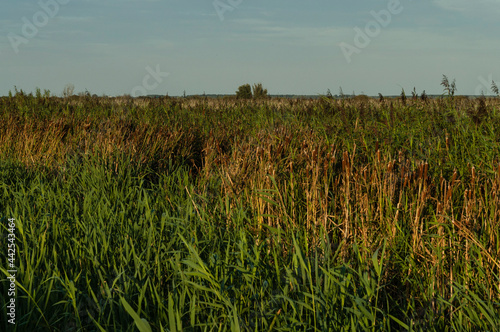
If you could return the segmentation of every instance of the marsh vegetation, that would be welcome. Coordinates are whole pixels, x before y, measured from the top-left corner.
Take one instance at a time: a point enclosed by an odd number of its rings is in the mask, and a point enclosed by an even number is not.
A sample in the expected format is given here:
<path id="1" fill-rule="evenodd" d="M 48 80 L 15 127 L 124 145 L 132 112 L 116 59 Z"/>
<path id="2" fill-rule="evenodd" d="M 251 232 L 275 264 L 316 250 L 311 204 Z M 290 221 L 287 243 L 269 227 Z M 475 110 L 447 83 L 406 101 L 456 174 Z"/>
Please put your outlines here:
<path id="1" fill-rule="evenodd" d="M 8 217 L 17 219 L 17 330 L 35 326 L 40 330 L 175 331 L 221 330 L 244 331 L 340 330 L 491 331 L 500 329 L 500 102 L 499 98 L 469 98 L 451 95 L 440 98 L 341 98 L 298 99 L 118 98 L 32 96 L 19 93 L 0 99 L 0 215 L 3 238 Z M 5 295 L 8 282 L 1 280 L 0 293 Z M 0 307 L 5 317 L 5 299 L 0 295 Z M 1 250 L 0 260 L 6 262 L 6 250 Z M 1 329 L 7 331 L 8 325 L 3 319 Z"/>

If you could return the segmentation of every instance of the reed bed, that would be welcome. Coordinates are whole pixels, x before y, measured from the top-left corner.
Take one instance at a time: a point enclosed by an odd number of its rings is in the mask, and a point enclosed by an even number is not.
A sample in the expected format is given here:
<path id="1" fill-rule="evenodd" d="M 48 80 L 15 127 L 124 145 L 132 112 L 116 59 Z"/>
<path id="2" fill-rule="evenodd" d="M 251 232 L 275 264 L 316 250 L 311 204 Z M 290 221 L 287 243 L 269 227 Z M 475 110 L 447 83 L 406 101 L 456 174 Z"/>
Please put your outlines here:
<path id="1" fill-rule="evenodd" d="M 1 329 L 22 331 L 34 326 L 37 330 L 60 331 L 168 331 L 228 330 L 235 331 L 358 331 L 362 330 L 383 331 L 491 331 L 500 329 L 500 126 L 499 99 L 443 98 L 346 98 L 237 100 L 230 98 L 168 98 L 148 99 L 33 96 L 21 93 L 0 99 L 0 206 L 1 232 L 5 235 L 7 218 L 17 219 L 17 325 L 13 328 L 3 319 Z M 7 294 L 7 278 L 0 283 L 0 294 Z M 3 318 L 6 314 L 6 296 L 0 298 Z M 2 262 L 7 262 L 6 249 L 0 253 Z M 7 276 L 5 263 L 0 269 Z"/>

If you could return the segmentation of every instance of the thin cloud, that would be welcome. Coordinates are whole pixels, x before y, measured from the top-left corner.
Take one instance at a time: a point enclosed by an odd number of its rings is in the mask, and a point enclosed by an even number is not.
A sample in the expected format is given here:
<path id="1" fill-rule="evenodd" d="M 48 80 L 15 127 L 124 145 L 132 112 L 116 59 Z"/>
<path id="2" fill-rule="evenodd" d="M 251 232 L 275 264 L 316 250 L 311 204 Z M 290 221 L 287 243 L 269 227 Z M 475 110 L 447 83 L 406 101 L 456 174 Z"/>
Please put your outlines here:
<path id="1" fill-rule="evenodd" d="M 435 5 L 445 10 L 459 12 L 466 16 L 473 16 L 482 15 L 487 17 L 491 17 L 493 15 L 498 15 L 500 12 L 500 0 L 477 0 L 473 1 L 467 0 L 434 0 Z"/>
<path id="2" fill-rule="evenodd" d="M 73 23 L 88 23 L 94 21 L 95 18 L 94 17 L 86 16 L 57 16 L 56 19 L 57 20 L 64 22 Z"/>
<path id="3" fill-rule="evenodd" d="M 260 19 L 234 19 L 233 22 L 246 26 L 247 30 L 244 37 L 248 37 L 262 41 L 278 41 L 282 42 L 293 41 L 294 44 L 300 41 L 305 44 L 313 44 L 319 46 L 335 45 L 340 40 L 350 33 L 349 32 L 353 29 L 346 28 L 330 27 L 294 27 L 273 25 L 271 21 Z"/>

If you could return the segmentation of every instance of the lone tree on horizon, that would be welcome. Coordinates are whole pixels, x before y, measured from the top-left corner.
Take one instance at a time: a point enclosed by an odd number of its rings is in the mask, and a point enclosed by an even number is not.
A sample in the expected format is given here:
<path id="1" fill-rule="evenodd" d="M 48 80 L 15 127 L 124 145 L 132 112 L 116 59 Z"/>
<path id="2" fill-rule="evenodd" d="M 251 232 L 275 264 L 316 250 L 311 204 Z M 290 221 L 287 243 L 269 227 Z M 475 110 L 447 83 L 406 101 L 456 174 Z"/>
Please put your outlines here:
<path id="1" fill-rule="evenodd" d="M 266 98 L 267 96 L 267 89 L 264 89 L 261 82 L 253 85 L 253 97 L 256 99 L 262 98 Z"/>
<path id="2" fill-rule="evenodd" d="M 240 86 L 239 87 L 237 92 L 236 90 L 236 97 L 239 99 L 251 99 L 252 97 L 252 92 L 251 87 L 249 84 L 245 84 Z"/>
<path id="3" fill-rule="evenodd" d="M 238 91 L 236 91 L 236 97 L 239 99 L 250 99 L 255 98 L 253 99 L 267 98 L 268 94 L 267 89 L 263 89 L 262 83 L 255 83 L 252 88 L 249 84 L 246 84 L 239 86 Z M 253 94 L 252 92 L 253 89 Z"/>

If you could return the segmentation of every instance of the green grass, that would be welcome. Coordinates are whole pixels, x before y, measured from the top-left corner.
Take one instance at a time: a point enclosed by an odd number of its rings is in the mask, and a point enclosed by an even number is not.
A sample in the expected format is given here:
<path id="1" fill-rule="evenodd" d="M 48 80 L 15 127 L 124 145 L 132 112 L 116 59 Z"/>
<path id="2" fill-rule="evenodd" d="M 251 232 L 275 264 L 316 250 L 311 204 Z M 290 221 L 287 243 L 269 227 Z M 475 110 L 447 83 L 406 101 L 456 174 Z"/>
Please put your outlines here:
<path id="1" fill-rule="evenodd" d="M 199 99 L 117 100 L 112 99 L 31 97 L 20 95 L 0 99 L 0 214 L 2 239 L 7 237 L 7 218 L 16 218 L 17 270 L 16 327 L 1 319 L 0 330 L 97 331 L 348 331 L 492 331 L 500 329 L 500 201 L 500 117 L 497 100 L 487 100 L 487 113 L 477 115 L 478 101 L 457 98 L 424 102 L 408 99 L 405 106 L 397 100 L 275 100 L 244 101 Z M 0 314 L 6 318 L 7 290 L 7 246 L 1 252 Z"/>

